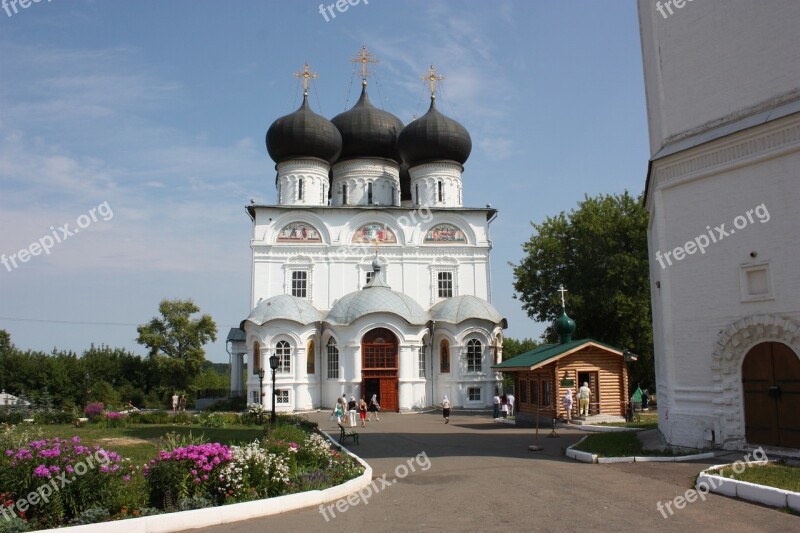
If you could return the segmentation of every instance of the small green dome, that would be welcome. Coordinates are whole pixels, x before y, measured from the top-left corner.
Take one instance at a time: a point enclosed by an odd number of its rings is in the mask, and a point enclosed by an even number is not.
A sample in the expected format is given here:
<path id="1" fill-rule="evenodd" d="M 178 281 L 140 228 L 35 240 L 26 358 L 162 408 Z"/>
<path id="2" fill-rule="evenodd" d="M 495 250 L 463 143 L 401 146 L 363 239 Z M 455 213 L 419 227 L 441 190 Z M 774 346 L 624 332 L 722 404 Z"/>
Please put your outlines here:
<path id="1" fill-rule="evenodd" d="M 559 337 L 560 343 L 563 344 L 571 341 L 576 327 L 575 321 L 568 316 L 564 308 L 562 308 L 562 313 L 560 317 L 553 322 L 553 328 Z"/>

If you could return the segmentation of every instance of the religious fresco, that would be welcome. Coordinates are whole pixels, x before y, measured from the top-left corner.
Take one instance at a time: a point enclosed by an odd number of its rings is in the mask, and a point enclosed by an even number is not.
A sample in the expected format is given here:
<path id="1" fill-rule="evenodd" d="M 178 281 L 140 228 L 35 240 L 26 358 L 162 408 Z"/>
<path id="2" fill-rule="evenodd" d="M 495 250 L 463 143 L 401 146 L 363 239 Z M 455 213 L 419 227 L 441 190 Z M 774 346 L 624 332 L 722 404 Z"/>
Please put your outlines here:
<path id="1" fill-rule="evenodd" d="M 448 244 L 449 243 L 455 244 L 466 243 L 467 241 L 463 231 L 454 225 L 443 223 L 445 224 L 439 224 L 431 228 L 426 234 L 424 239 L 424 243 Z"/>
<path id="2" fill-rule="evenodd" d="M 377 241 L 382 244 L 397 244 L 397 239 L 393 231 L 388 226 L 376 223 L 372 223 L 361 227 L 355 233 L 352 239 L 352 243 L 373 243 Z"/>
<path id="3" fill-rule="evenodd" d="M 322 242 L 321 236 L 316 228 L 306 223 L 298 222 L 287 224 L 279 233 L 276 242 L 291 243 L 295 242 L 310 243 L 318 243 Z"/>

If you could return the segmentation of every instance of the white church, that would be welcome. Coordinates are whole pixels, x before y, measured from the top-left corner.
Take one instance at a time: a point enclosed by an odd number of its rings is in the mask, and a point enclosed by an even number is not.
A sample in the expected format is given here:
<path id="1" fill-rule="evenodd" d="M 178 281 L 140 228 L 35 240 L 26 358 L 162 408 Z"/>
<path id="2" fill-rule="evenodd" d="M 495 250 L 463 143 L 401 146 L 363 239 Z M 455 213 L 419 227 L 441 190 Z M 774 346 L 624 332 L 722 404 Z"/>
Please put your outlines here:
<path id="1" fill-rule="evenodd" d="M 497 214 L 491 207 L 469 208 L 462 204 L 462 174 L 473 144 L 465 127 L 437 111 L 435 86 L 441 78 L 430 68 L 431 104 L 427 113 L 404 127 L 400 119 L 372 105 L 367 90 L 367 64 L 375 61 L 364 48 L 356 60 L 361 63 L 362 85 L 360 100 L 350 109 L 329 120 L 311 111 L 306 84 L 313 76 L 307 66 L 302 74 L 305 96 L 299 110 L 275 120 L 267 132 L 266 145 L 276 170 L 277 205 L 247 205 L 252 224 L 252 268 L 251 313 L 229 334 L 232 356 L 232 390 L 246 390 L 249 404 L 262 402 L 269 409 L 272 394 L 270 356 L 277 357 L 275 396 L 278 411 L 294 411 L 333 406 L 339 396 L 370 399 L 375 393 L 384 411 L 409 410 L 437 404 L 446 394 L 455 406 L 486 407 L 502 382 L 491 366 L 501 361 L 504 319 L 491 304 L 490 224 Z M 260 368 L 267 370 L 262 389 L 259 378 Z M 245 383 L 241 383 L 244 360 L 247 364 Z"/>
<path id="2" fill-rule="evenodd" d="M 669 444 L 736 449 L 764 445 L 795 453 L 800 446 L 800 195 L 800 4 L 795 0 L 657 3 L 670 11 L 660 10 L 653 0 L 638 0 L 648 110 L 651 157 L 646 186 L 646 206 L 650 214 L 649 247 L 659 426 Z"/>

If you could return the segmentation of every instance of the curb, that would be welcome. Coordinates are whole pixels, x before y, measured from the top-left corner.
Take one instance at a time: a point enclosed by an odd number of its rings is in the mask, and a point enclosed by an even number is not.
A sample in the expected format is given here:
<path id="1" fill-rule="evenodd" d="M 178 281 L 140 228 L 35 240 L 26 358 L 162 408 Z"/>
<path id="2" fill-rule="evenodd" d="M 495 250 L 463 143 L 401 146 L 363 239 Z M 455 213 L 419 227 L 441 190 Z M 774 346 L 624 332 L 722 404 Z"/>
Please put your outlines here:
<path id="1" fill-rule="evenodd" d="M 796 512 L 800 512 L 800 493 L 741 481 L 707 473 L 710 470 L 714 470 L 731 465 L 727 463 L 706 468 L 699 475 L 695 487 L 700 492 L 699 486 L 703 484 L 707 491 L 718 494 L 778 508 L 789 508 Z"/>
<path id="2" fill-rule="evenodd" d="M 365 461 L 337 442 L 326 431 L 318 430 L 336 446 L 363 466 L 365 470 L 363 474 L 340 485 L 323 490 L 317 490 L 248 502 L 225 505 L 195 510 L 161 514 L 157 515 L 55 529 L 36 530 L 45 533 L 54 533 L 62 531 L 81 533 L 171 533 L 190 529 L 220 525 L 279 514 L 308 507 L 320 505 L 346 497 L 371 484 L 372 480 L 373 470 Z"/>
<path id="3" fill-rule="evenodd" d="M 589 437 L 585 435 L 583 438 L 571 446 L 566 449 L 566 456 L 580 462 L 601 464 L 620 463 L 647 462 L 680 462 L 711 458 L 715 457 L 715 452 L 708 452 L 700 454 L 683 456 L 638 456 L 616 457 L 599 457 L 594 454 L 573 449 Z M 800 494 L 797 494 L 799 499 Z"/>

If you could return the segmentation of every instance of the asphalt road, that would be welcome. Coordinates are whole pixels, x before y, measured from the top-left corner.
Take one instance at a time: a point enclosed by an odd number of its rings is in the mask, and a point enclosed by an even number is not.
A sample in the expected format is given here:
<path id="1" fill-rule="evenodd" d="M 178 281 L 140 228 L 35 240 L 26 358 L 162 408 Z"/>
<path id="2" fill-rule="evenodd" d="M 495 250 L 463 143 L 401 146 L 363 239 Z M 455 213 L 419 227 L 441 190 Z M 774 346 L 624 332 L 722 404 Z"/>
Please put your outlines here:
<path id="1" fill-rule="evenodd" d="M 699 531 L 800 531 L 800 517 L 770 508 L 711 494 L 678 510 L 673 503 L 671 515 L 664 505 L 691 488 L 695 475 L 706 465 L 742 459 L 740 454 L 689 463 L 641 463 L 598 465 L 580 463 L 567 459 L 562 451 L 585 434 L 576 429 L 559 430 L 559 438 L 547 438 L 549 430 L 540 430 L 538 442 L 545 450 L 531 453 L 527 447 L 535 441 L 534 430 L 495 423 L 485 414 L 455 413 L 446 426 L 439 412 L 418 414 L 382 413 L 380 422 L 368 423 L 368 428 L 360 429 L 360 445 L 347 445 L 374 468 L 373 494 L 363 503 L 331 502 L 323 515 L 319 507 L 194 531 L 222 533 L 249 533 L 265 531 L 339 532 L 418 531 L 631 531 L 664 530 L 691 533 Z M 325 412 L 309 415 L 333 435 L 336 428 Z M 664 511 L 657 510 L 659 500 Z"/>

